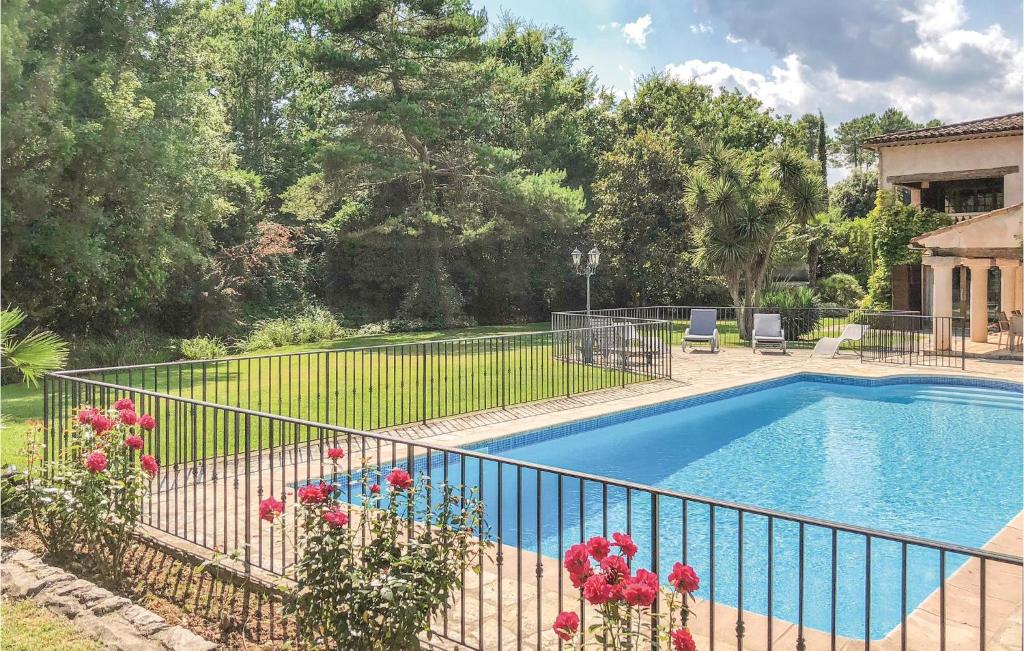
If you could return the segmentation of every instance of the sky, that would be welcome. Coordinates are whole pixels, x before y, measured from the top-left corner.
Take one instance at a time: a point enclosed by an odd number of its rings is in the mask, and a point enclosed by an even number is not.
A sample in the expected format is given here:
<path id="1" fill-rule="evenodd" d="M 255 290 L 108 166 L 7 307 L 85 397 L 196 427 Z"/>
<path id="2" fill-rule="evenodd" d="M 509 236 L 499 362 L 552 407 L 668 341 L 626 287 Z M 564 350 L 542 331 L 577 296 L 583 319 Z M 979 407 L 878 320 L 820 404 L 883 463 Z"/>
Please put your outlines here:
<path id="1" fill-rule="evenodd" d="M 935 117 L 946 123 L 1021 111 L 1023 62 L 1022 0 L 477 0 L 473 4 L 484 7 L 493 22 L 505 11 L 539 25 L 559 25 L 574 39 L 579 68 L 590 68 L 602 84 L 622 96 L 631 94 L 636 77 L 652 72 L 666 72 L 682 80 L 695 80 L 715 87 L 738 88 L 755 96 L 781 113 L 796 115 L 821 110 L 831 128 L 843 120 L 895 106 L 922 123 Z"/>

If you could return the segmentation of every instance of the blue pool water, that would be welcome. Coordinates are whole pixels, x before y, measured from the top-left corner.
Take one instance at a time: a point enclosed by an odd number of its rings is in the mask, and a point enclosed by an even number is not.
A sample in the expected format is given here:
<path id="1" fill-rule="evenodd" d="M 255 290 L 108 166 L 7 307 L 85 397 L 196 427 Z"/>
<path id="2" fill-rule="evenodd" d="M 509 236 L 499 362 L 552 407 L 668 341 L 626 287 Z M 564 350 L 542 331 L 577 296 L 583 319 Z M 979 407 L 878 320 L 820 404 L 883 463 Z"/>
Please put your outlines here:
<path id="1" fill-rule="evenodd" d="M 643 484 L 674 491 L 967 546 L 981 547 L 1022 509 L 1022 395 L 1019 386 L 949 386 L 917 377 L 912 383 L 839 383 L 836 378 L 807 375 L 726 394 L 659 405 L 478 444 L 474 449 L 507 458 Z M 436 458 L 430 474 L 481 488 L 491 533 L 507 543 L 554 556 L 582 538 L 629 528 L 642 549 L 633 566 L 651 567 L 652 505 L 650 494 L 586 482 L 477 459 L 448 464 Z M 834 629 L 843 636 L 881 638 L 900 623 L 901 545 L 873 538 L 871 545 L 870 631 L 866 631 L 866 553 L 864 536 L 840 532 L 834 541 L 838 563 L 834 569 L 832 531 L 814 526 L 804 526 L 804 592 L 798 590 L 800 526 L 775 519 L 772 534 L 773 616 L 796 623 L 802 600 L 804 625 L 827 631 Z M 717 602 L 738 605 L 739 562 L 742 558 L 743 609 L 768 614 L 768 519 L 744 514 L 741 537 L 737 511 L 687 502 L 684 525 L 683 501 L 663 497 L 658 500 L 658 562 L 663 578 L 674 561 L 686 559 L 702 577 L 701 599 L 712 596 L 711 560 L 714 556 L 713 596 Z M 907 611 L 911 611 L 939 585 L 939 552 L 910 546 L 907 553 Z M 948 554 L 947 577 L 965 558 Z M 835 607 L 831 596 L 833 570 L 837 577 Z M 502 521 L 498 522 L 499 483 Z"/>

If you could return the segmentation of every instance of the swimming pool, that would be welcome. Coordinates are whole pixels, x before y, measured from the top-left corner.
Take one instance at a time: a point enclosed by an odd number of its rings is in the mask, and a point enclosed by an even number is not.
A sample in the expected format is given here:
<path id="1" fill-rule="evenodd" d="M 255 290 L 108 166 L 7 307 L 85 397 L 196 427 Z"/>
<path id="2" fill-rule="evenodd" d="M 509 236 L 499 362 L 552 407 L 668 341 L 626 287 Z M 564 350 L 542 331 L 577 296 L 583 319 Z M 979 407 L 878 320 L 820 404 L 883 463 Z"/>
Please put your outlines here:
<path id="1" fill-rule="evenodd" d="M 576 541 L 615 531 L 629 531 L 640 547 L 633 567 L 651 567 L 655 547 L 661 575 L 678 559 L 693 565 L 702 579 L 699 597 L 730 605 L 795 623 L 803 610 L 804 626 L 855 638 L 881 639 L 900 623 L 904 554 L 899 543 L 872 537 L 870 548 L 870 612 L 865 608 L 868 583 L 865 536 L 744 512 L 701 502 L 704 498 L 971 547 L 981 547 L 1022 510 L 1021 384 L 961 378 L 912 376 L 878 380 L 811 374 L 798 375 L 620 412 L 478 443 L 466 448 L 510 461 L 440 453 L 417 456 L 415 470 L 430 473 L 432 481 L 466 485 L 481 491 L 488 530 L 502 544 L 555 557 Z M 906 563 L 906 613 L 912 612 L 940 583 L 939 551 L 908 545 Z M 559 469 L 641 485 L 635 488 L 558 474 Z M 967 557 L 947 553 L 944 574 L 948 578 Z M 655 501 L 645 486 L 690 496 L 693 500 L 664 495 Z M 802 537 L 804 583 L 800 591 Z M 350 482 L 347 499 L 357 501 Z M 549 467 L 542 471 L 516 462 Z"/>
<path id="2" fill-rule="evenodd" d="M 475 445 L 471 448 L 512 459 L 645 484 L 680 492 L 973 547 L 981 547 L 1022 509 L 1022 396 L 1019 385 L 940 378 L 898 378 L 876 381 L 807 374 L 544 429 Z M 714 552 L 716 601 L 737 605 L 739 526 L 735 511 L 718 509 L 712 524 L 709 507 L 689 502 L 684 533 L 682 506 L 671 504 L 659 506 L 659 563 L 662 568 L 683 557 L 705 578 L 700 597 L 709 597 L 710 556 Z M 836 631 L 842 636 L 865 637 L 865 546 L 863 537 L 840 533 L 837 537 Z M 824 528 L 805 527 L 804 625 L 831 631 L 832 533 Z M 871 550 L 871 638 L 881 638 L 900 623 L 901 546 L 873 539 Z M 502 523 L 501 536 L 552 555 L 580 538 L 579 486 L 562 484 L 561 528 L 549 509 L 538 530 L 535 523 Z M 603 533 L 606 502 L 609 531 L 624 529 L 628 515 L 635 538 L 649 539 L 651 502 L 584 485 L 583 536 Z M 798 620 L 799 525 L 776 521 L 773 528 L 773 616 L 789 621 Z M 767 518 L 745 515 L 743 525 L 743 608 L 767 614 Z M 939 583 L 938 553 L 911 547 L 907 563 L 908 612 L 913 610 Z M 503 477 L 505 501 L 514 493 L 528 503 L 536 498 L 537 484 L 548 502 L 558 493 L 554 477 Z M 947 556 L 947 577 L 965 559 Z M 485 498 L 497 493 L 484 469 Z M 646 567 L 651 561 L 649 546 L 637 560 Z M 479 481 L 471 469 L 465 479 Z"/>

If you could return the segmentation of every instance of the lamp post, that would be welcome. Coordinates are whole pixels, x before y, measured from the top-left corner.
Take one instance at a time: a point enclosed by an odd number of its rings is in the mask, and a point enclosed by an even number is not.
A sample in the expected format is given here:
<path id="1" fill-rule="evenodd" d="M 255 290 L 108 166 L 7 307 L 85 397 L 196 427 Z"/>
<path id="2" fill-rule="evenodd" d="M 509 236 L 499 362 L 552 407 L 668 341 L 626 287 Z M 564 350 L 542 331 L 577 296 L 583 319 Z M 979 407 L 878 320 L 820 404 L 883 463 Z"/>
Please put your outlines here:
<path id="1" fill-rule="evenodd" d="M 599 262 L 600 252 L 595 246 L 588 252 L 586 265 L 582 264 L 583 260 L 583 254 L 578 247 L 574 248 L 571 254 L 573 262 L 575 273 L 586 277 L 586 310 L 589 326 L 589 318 L 591 310 L 591 304 L 590 279 L 596 270 Z"/>

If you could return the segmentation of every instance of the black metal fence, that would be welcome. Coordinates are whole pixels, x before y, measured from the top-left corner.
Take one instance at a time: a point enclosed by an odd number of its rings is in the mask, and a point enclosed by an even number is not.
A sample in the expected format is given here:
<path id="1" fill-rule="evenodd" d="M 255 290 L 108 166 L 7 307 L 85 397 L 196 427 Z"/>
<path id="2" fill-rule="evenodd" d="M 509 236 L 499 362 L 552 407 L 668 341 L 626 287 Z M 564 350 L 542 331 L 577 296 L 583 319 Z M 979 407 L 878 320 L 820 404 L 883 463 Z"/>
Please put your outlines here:
<path id="1" fill-rule="evenodd" d="M 646 319 L 673 322 L 672 344 L 678 345 L 690 323 L 691 312 L 695 309 L 715 309 L 720 345 L 728 347 L 749 346 L 754 314 L 780 314 L 787 345 L 793 348 L 811 348 L 822 338 L 840 336 L 848 325 L 869 326 L 863 340 L 844 343 L 843 350 L 856 353 L 864 360 L 899 364 L 964 368 L 966 353 L 966 323 L 960 318 L 925 316 L 913 311 L 882 311 L 838 307 L 794 308 L 708 306 L 646 306 L 552 313 L 552 328 L 581 327 L 588 323 L 602 324 L 632 319 Z"/>
<path id="2" fill-rule="evenodd" d="M 105 405 L 126 396 L 159 420 L 146 445 L 163 464 L 158 484 L 144 503 L 143 521 L 148 526 L 216 552 L 238 555 L 246 568 L 281 575 L 297 558 L 296 540 L 283 540 L 279 529 L 258 519 L 258 502 L 271 494 L 291 504 L 296 487 L 328 477 L 342 489 L 338 499 L 352 504 L 365 484 L 354 482 L 362 459 L 383 476 L 394 465 L 479 492 L 484 504 L 485 534 L 496 543 L 495 554 L 477 559 L 482 571 L 470 574 L 435 630 L 439 636 L 473 649 L 557 648 L 550 624 L 559 610 L 582 608 L 560 565 L 567 547 L 595 535 L 627 531 L 641 547 L 633 567 L 648 567 L 663 578 L 676 560 L 693 565 L 702 579 L 691 627 L 701 647 L 819 649 L 851 648 L 855 639 L 866 649 L 887 637 L 885 648 L 983 648 L 1002 620 L 1005 592 L 1019 596 L 1021 557 L 825 521 L 504 458 L 487 453 L 406 440 L 322 422 L 210 401 L 211 396 L 235 402 L 238 396 L 190 385 L 207 400 L 169 393 L 165 379 L 158 390 L 124 385 L 139 372 L 120 369 L 88 374 L 56 373 L 45 378 L 44 406 L 49 455 L 59 457 L 67 427 L 79 404 Z M 321 403 L 337 400 L 333 392 L 318 391 L 307 381 L 305 399 L 314 415 L 331 412 Z M 339 470 L 324 457 L 328 447 L 343 447 L 347 453 Z M 584 609 L 583 631 L 592 616 Z"/>
<path id="3" fill-rule="evenodd" d="M 578 327 L 542 332 L 367 347 L 283 353 L 199 361 L 187 361 L 64 372 L 62 377 L 74 377 L 272 414 L 364 430 L 373 430 L 620 386 L 671 376 L 671 354 L 666 342 L 672 340 L 671 322 L 632 318 L 626 322 L 590 327 Z"/>
<path id="4" fill-rule="evenodd" d="M 857 316 L 858 323 L 869 327 L 860 343 L 860 354 L 863 360 L 900 364 L 964 368 L 966 355 L 966 340 L 969 335 L 963 318 L 883 313 L 863 313 Z"/>

